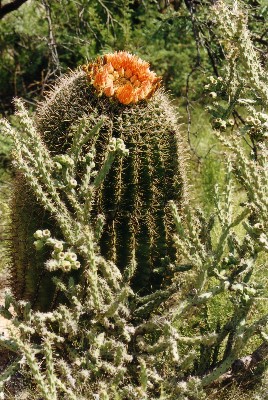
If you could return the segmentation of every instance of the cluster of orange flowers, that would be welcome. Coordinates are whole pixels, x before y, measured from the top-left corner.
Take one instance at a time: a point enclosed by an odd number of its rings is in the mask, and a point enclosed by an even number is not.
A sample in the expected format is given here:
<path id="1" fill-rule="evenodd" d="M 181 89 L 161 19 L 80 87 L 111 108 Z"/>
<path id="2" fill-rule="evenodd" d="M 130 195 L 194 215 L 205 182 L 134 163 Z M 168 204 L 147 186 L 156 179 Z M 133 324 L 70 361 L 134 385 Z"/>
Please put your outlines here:
<path id="1" fill-rule="evenodd" d="M 127 52 L 121 51 L 110 54 L 106 54 L 104 57 L 99 57 L 96 62 L 83 66 L 83 69 L 86 73 L 90 82 L 91 82 L 99 94 L 104 94 L 109 97 L 114 97 L 121 103 L 126 105 L 137 102 L 144 99 L 149 99 L 158 87 L 160 83 L 160 79 L 154 72 L 149 70 L 149 63 Z"/>

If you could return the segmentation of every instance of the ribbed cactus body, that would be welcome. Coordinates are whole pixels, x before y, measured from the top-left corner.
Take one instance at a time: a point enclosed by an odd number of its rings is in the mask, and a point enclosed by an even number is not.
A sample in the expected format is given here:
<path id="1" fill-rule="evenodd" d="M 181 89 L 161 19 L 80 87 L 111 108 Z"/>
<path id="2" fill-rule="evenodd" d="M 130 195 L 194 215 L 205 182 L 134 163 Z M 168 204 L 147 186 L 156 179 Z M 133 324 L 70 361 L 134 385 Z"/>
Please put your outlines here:
<path id="1" fill-rule="evenodd" d="M 85 72 L 78 70 L 67 75 L 59 81 L 54 90 L 50 92 L 46 101 L 41 104 L 36 116 L 36 125 L 48 148 L 53 155 L 66 153 L 72 142 L 73 133 L 81 118 L 87 117 L 97 124 L 103 117 L 104 122 L 96 142 L 96 168 L 100 167 L 105 155 L 110 137 L 122 138 L 129 151 L 129 156 L 116 159 L 104 181 L 98 190 L 95 203 L 88 220 L 93 219 L 99 214 L 105 215 L 105 226 L 100 242 L 101 254 L 117 264 L 123 271 L 135 256 L 137 267 L 132 283 L 134 289 L 141 293 L 147 293 L 160 286 L 166 271 L 159 273 L 164 259 L 174 260 L 174 249 L 172 245 L 173 225 L 168 206 L 169 200 L 175 200 L 179 206 L 183 203 L 185 195 L 185 184 L 183 166 L 183 145 L 179 136 L 176 114 L 165 93 L 158 89 L 151 99 L 130 105 L 121 104 L 104 96 L 98 96 L 93 86 L 89 84 Z M 50 284 L 50 292 L 45 295 L 51 299 L 54 291 L 51 276 L 43 283 L 43 278 L 48 276 L 48 272 L 44 271 L 44 261 L 47 256 L 44 252 L 37 256 L 33 244 L 32 234 L 38 229 L 49 228 L 53 233 L 57 231 L 57 227 L 53 227 L 53 219 L 41 206 L 37 204 L 27 188 L 27 184 L 17 185 L 14 205 L 16 204 L 13 220 L 14 232 L 17 230 L 18 236 L 13 242 L 14 251 L 17 255 L 14 259 L 14 272 L 19 259 L 25 264 L 14 281 L 15 291 L 20 298 L 26 298 L 36 302 L 38 308 L 47 308 L 47 300 L 41 299 Z M 28 224 L 27 229 L 22 228 L 18 229 L 19 225 Z M 15 290 L 19 285 L 21 290 Z M 24 254 L 29 252 L 29 257 Z M 35 278 L 30 278 L 33 273 Z"/>
<path id="2" fill-rule="evenodd" d="M 51 274 L 44 267 L 44 263 L 49 257 L 50 249 L 44 249 L 41 251 L 36 251 L 34 244 L 34 233 L 40 226 L 45 229 L 55 229 L 55 222 L 46 210 L 37 203 L 31 189 L 26 182 L 24 177 L 17 173 L 14 182 L 14 190 L 11 205 L 11 244 L 10 253 L 12 260 L 10 279 L 10 285 L 15 296 L 19 299 L 30 300 L 34 308 L 49 309 L 56 294 L 54 285 L 51 278 Z M 59 276 L 59 272 L 55 275 Z"/>

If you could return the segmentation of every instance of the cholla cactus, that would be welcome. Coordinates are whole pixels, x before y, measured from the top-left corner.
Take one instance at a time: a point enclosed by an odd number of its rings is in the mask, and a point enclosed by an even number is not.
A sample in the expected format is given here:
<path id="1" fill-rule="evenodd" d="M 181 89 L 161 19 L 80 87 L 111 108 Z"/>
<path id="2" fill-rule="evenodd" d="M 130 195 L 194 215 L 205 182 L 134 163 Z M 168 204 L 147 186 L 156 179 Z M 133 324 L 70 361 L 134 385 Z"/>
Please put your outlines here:
<path id="1" fill-rule="evenodd" d="M 87 68 L 87 78 L 93 83 L 91 95 L 96 94 L 94 108 L 96 114 L 84 115 L 89 103 L 71 101 L 69 95 L 70 83 L 68 79 L 40 110 L 37 125 L 48 146 L 44 143 L 20 101 L 17 105 L 24 129 L 22 135 L 3 121 L 3 129 L 14 136 L 16 147 L 16 166 L 41 206 L 56 223 L 59 231 L 40 228 L 34 233 L 36 250 L 41 254 L 47 248 L 45 270 L 62 272 L 60 279 L 54 278 L 58 291 L 66 296 L 69 301 L 57 306 L 50 312 L 33 311 L 28 303 L 18 301 L 8 294 L 0 311 L 14 326 L 10 340 L 0 338 L 0 345 L 17 355 L 17 359 L 0 377 L 1 386 L 21 363 L 35 384 L 36 395 L 47 400 L 56 399 L 86 400 L 90 399 L 147 400 L 199 400 L 207 398 L 206 389 L 222 380 L 241 377 L 240 370 L 247 376 L 258 371 L 256 366 L 267 367 L 267 310 L 259 304 L 267 300 L 267 285 L 259 270 L 267 265 L 265 257 L 268 250 L 267 227 L 268 203 L 267 144 L 262 134 L 257 137 L 258 154 L 255 158 L 245 150 L 243 128 L 229 133 L 229 128 L 235 126 L 221 117 L 215 133 L 230 153 L 224 190 L 215 189 L 215 214 L 207 219 L 201 210 L 192 211 L 188 206 L 181 213 L 180 202 L 172 200 L 168 204 L 175 226 L 173 237 L 175 248 L 182 260 L 169 258 L 170 282 L 160 289 L 153 287 L 151 293 L 144 295 L 133 291 L 132 279 L 140 261 L 137 253 L 140 247 L 131 246 L 132 253 L 125 258 L 127 264 L 122 268 L 116 247 L 114 262 L 110 254 L 102 257 L 108 247 L 107 231 L 103 239 L 104 217 L 98 214 L 98 204 L 104 212 L 109 226 L 109 211 L 115 197 L 110 197 L 109 207 L 105 202 L 101 188 L 105 188 L 106 179 L 116 178 L 115 172 L 140 147 L 131 145 L 130 132 L 145 115 L 151 121 L 146 108 L 156 109 L 155 101 L 162 95 L 156 92 L 148 104 L 136 103 L 137 90 L 130 87 L 127 76 L 121 81 L 127 88 L 122 99 L 130 106 L 120 104 L 117 78 L 112 80 L 113 69 L 106 71 L 107 59 L 96 63 L 96 75 L 100 74 L 95 83 L 94 66 Z M 73 116 L 86 103 L 87 105 L 74 126 L 62 111 L 62 104 L 69 105 Z M 253 114 L 260 122 L 246 121 L 251 126 L 258 126 L 258 132 L 265 132 L 266 115 L 252 108 Z M 63 136 L 65 153 L 59 154 L 60 143 L 52 133 L 56 130 L 69 133 Z M 215 86 L 225 83 L 223 78 L 210 81 L 215 85 L 211 99 L 221 98 L 221 93 Z M 152 197 L 140 196 L 134 191 L 136 204 L 149 204 Z M 74 94 L 79 80 L 85 81 L 80 71 L 72 78 Z M 243 203 L 235 208 L 238 185 L 243 194 Z M 138 115 L 136 124 L 126 130 L 125 119 L 132 121 Z M 143 156 L 142 172 L 149 173 L 147 158 Z M 154 182 L 146 178 L 142 191 Z M 95 120 L 98 110 L 102 110 L 101 119 Z M 128 143 L 129 155 L 122 138 Z M 128 176 L 136 176 L 130 168 Z M 120 177 L 125 177 L 122 167 Z M 119 201 L 124 195 L 120 192 Z"/>
<path id="2" fill-rule="evenodd" d="M 35 118 L 36 127 L 49 151 L 54 157 L 53 178 L 59 189 L 68 188 L 65 206 L 80 219 L 78 203 L 81 197 L 86 196 L 87 184 L 81 181 L 80 171 L 82 163 L 87 163 L 89 173 L 93 167 L 100 168 L 106 156 L 112 137 L 123 140 L 130 153 L 127 157 L 116 159 L 105 177 L 96 184 L 97 192 L 94 204 L 85 211 L 84 220 L 96 219 L 100 213 L 105 217 L 104 229 L 100 241 L 101 254 L 117 264 L 122 271 L 135 257 L 137 268 L 131 287 L 143 292 L 149 292 L 160 285 L 166 273 L 165 266 L 166 260 L 174 260 L 175 251 L 172 245 L 172 223 L 167 207 L 168 201 L 173 200 L 182 206 L 185 196 L 185 186 L 183 174 L 183 147 L 178 130 L 178 122 L 176 113 L 163 90 L 159 89 L 159 78 L 149 68 L 149 64 L 125 52 L 106 55 L 61 79 L 49 94 L 47 100 L 41 104 Z M 48 256 L 46 248 L 37 253 L 32 241 L 33 233 L 42 225 L 58 237 L 59 233 L 55 218 L 40 201 L 36 203 L 35 196 L 19 172 L 16 179 L 14 197 L 12 207 L 13 212 L 12 223 L 13 235 L 11 252 L 13 259 L 12 279 L 11 283 L 16 297 L 30 300 L 35 307 L 46 308 L 53 301 L 47 293 L 54 293 L 51 275 L 45 271 L 43 266 Z M 70 152 L 75 154 L 84 142 L 84 148 L 80 158 L 69 159 Z M 80 143 L 73 141 L 77 129 L 83 129 L 84 139 L 80 139 Z M 93 156 L 87 154 L 88 150 L 93 143 L 95 147 Z M 81 128 L 81 121 L 86 121 L 85 126 Z M 76 163 L 76 175 L 72 174 Z M 35 157 L 38 164 L 38 149 Z M 88 136 L 92 129 L 92 136 Z"/>
<path id="3" fill-rule="evenodd" d="M 98 188 L 117 157 L 128 157 L 128 152 L 120 139 L 111 139 L 104 161 L 98 170 L 91 164 L 95 153 L 95 143 L 88 148 L 87 157 L 83 165 L 74 163 L 83 153 L 82 148 L 77 152 L 75 146 L 64 158 L 72 168 L 67 170 L 70 182 L 74 179 L 74 174 L 79 165 L 81 188 L 87 187 L 79 204 L 75 192 L 70 192 L 67 185 L 59 190 L 58 185 L 66 175 L 66 171 L 53 175 L 60 157 L 52 158 L 37 133 L 22 104 L 18 102 L 19 115 L 24 122 L 25 129 L 22 135 L 4 122 L 4 129 L 14 136 L 17 152 L 16 161 L 17 167 L 24 175 L 40 203 L 49 211 L 58 224 L 62 238 L 56 238 L 46 229 L 35 232 L 35 244 L 38 251 L 47 248 L 50 255 L 45 267 L 50 271 L 60 270 L 65 277 L 56 280 L 57 289 L 67 297 L 69 303 L 59 305 L 51 312 L 32 311 L 29 303 L 16 300 L 8 293 L 0 312 L 13 323 L 10 339 L 1 338 L 0 345 L 18 356 L 0 378 L 1 385 L 20 367 L 29 372 L 37 393 L 46 400 L 59 399 L 85 400 L 98 398 L 102 400 L 167 399 L 206 399 L 204 389 L 226 373 L 236 359 L 242 355 L 250 339 L 256 335 L 268 336 L 265 331 L 268 315 L 259 315 L 255 318 L 250 314 L 261 297 L 265 295 L 264 289 L 252 279 L 254 268 L 258 265 L 257 252 L 268 250 L 263 230 L 266 226 L 267 214 L 267 175 L 265 167 L 256 169 L 253 164 L 247 164 L 247 157 L 238 143 L 234 153 L 236 166 L 249 197 L 249 204 L 236 216 L 232 209 L 233 189 L 230 163 L 226 178 L 226 191 L 224 197 L 217 196 L 218 238 L 213 236 L 214 218 L 207 221 L 201 211 L 194 213 L 188 208 L 183 218 L 174 201 L 169 204 L 176 227 L 174 240 L 177 250 L 185 260 L 184 264 L 174 263 L 170 268 L 173 283 L 142 297 L 132 291 L 130 283 L 136 268 L 135 254 L 123 274 L 115 264 L 101 256 L 98 247 L 104 220 L 100 217 L 88 221 L 88 210 L 93 206 L 98 195 Z M 195 315 L 201 323 L 204 308 L 211 309 L 213 303 L 224 299 L 230 313 L 221 312 L 221 323 L 209 322 L 205 328 L 197 329 Z M 262 225 L 250 226 L 246 218 L 257 208 Z M 82 144 L 85 136 L 81 125 L 72 141 Z M 69 273 L 73 268 L 82 272 L 77 284 Z M 243 222 L 246 231 L 241 239 L 234 231 Z M 69 198 L 77 212 L 68 209 L 62 198 Z M 258 189 L 254 195 L 251 185 L 254 178 L 258 183 Z M 35 158 L 37 149 L 39 161 Z"/>
<path id="4" fill-rule="evenodd" d="M 252 90 L 252 94 L 254 93 L 260 96 L 262 100 L 266 103 L 268 102 L 268 92 L 267 88 L 268 74 L 261 64 L 258 53 L 251 39 L 251 35 L 247 25 L 248 20 L 246 11 L 240 7 L 238 1 L 234 1 L 233 6 L 229 7 L 225 1 L 219 0 L 212 8 L 212 14 L 215 19 L 222 38 L 221 42 L 225 51 L 228 62 L 228 74 L 225 79 L 228 83 L 230 91 L 233 91 L 233 95 L 237 90 L 248 87 Z"/>
<path id="5" fill-rule="evenodd" d="M 266 109 L 268 100 L 268 73 L 260 62 L 260 58 L 251 38 L 251 34 L 247 26 L 247 13 L 240 6 L 236 0 L 231 8 L 223 1 L 218 1 L 212 8 L 212 21 L 217 24 L 217 29 L 220 34 L 222 47 L 225 52 L 227 61 L 222 72 L 222 76 L 216 78 L 211 76 L 208 83 L 205 87 L 209 94 L 212 104 L 208 107 L 212 116 L 212 124 L 214 128 L 226 132 L 236 126 L 244 125 L 240 132 L 244 137 L 245 141 L 251 148 L 252 157 L 256 160 L 259 152 L 261 152 L 262 143 L 267 141 L 268 117 Z"/>
<path id="6" fill-rule="evenodd" d="M 163 382 L 161 359 L 163 354 L 172 355 L 173 362 L 178 363 L 177 344 L 179 338 L 170 323 L 170 317 L 165 317 L 159 322 L 155 313 L 163 302 L 177 291 L 177 283 L 141 298 L 132 291 L 130 284 L 137 267 L 137 260 L 133 250 L 132 258 L 122 273 L 113 262 L 102 257 L 98 248 L 104 221 L 102 215 L 89 219 L 89 212 L 93 207 L 99 195 L 99 188 L 117 158 L 128 157 L 128 152 L 121 138 L 111 138 L 106 148 L 106 153 L 98 170 L 94 161 L 97 157 L 96 140 L 89 145 L 85 140 L 95 136 L 99 126 L 95 126 L 85 135 L 84 127 L 88 120 L 82 120 L 72 139 L 68 154 L 52 157 L 40 137 L 21 102 L 17 100 L 18 115 L 24 127 L 22 134 L 10 127 L 6 122 L 1 122 L 5 131 L 14 137 L 16 149 L 16 167 L 27 180 L 28 185 L 41 205 L 47 210 L 56 222 L 61 233 L 61 238 L 57 238 L 47 229 L 36 231 L 34 235 L 36 251 L 41 252 L 46 248 L 49 255 L 45 267 L 50 273 L 56 270 L 62 271 L 65 278 L 54 279 L 57 289 L 67 297 L 68 303 L 59 305 L 51 312 L 34 312 L 26 301 L 17 301 L 8 293 L 5 304 L 0 311 L 18 327 L 11 332 L 11 340 L 1 339 L 1 345 L 18 354 L 29 368 L 38 392 L 46 400 L 62 398 L 71 399 L 87 399 L 97 396 L 101 399 L 117 398 L 128 399 L 140 399 L 165 391 L 169 395 L 187 392 L 188 385 L 176 385 L 170 380 Z M 72 182 L 79 171 L 80 189 L 77 193 L 69 189 L 67 182 Z M 4 382 L 19 365 L 17 360 L 0 378 L 0 383 Z M 40 356 L 44 357 L 44 371 L 40 367 L 37 360 Z M 80 277 L 73 277 L 68 273 L 73 269 L 78 270 Z M 42 340 L 42 346 L 37 345 L 38 337 Z M 57 168 L 60 163 L 68 166 L 64 168 Z M 84 155 L 83 146 L 88 148 Z M 15 312 L 9 312 L 12 305 Z M 185 360 L 185 367 L 191 361 Z"/>

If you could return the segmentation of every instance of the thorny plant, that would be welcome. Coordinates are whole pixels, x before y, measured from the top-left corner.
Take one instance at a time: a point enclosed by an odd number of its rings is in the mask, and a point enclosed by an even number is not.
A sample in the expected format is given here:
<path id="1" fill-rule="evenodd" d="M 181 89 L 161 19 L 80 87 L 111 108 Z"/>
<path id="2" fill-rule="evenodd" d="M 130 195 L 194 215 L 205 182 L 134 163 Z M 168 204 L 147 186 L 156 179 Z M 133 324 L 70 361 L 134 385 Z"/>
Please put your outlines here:
<path id="1" fill-rule="evenodd" d="M 221 117 L 220 126 L 214 125 L 216 133 L 229 155 L 224 191 L 216 188 L 215 199 L 216 207 L 214 215 L 207 219 L 201 210 L 193 211 L 189 205 L 181 212 L 173 201 L 170 205 L 176 226 L 174 242 L 179 257 L 170 267 L 170 280 L 152 294 L 142 297 L 130 290 L 130 282 L 135 273 L 135 255 L 123 273 L 112 263 L 100 256 L 98 245 L 104 220 L 100 215 L 94 224 L 88 219 L 89 211 L 94 201 L 94 190 L 104 179 L 115 157 L 126 157 L 128 152 L 121 140 L 112 139 L 102 167 L 96 172 L 94 162 L 95 153 L 94 142 L 85 159 L 81 160 L 81 150 L 89 136 L 98 134 L 99 124 L 89 129 L 86 118 L 82 120 L 73 142 L 67 154 L 53 158 L 44 145 L 21 101 L 16 100 L 17 113 L 24 128 L 23 134 L 19 133 L 5 121 L 1 121 L 2 129 L 15 140 L 15 160 L 17 167 L 27 179 L 39 201 L 52 213 L 62 231 L 63 239 L 53 238 L 48 230 L 38 230 L 35 235 L 36 250 L 46 245 L 52 247 L 51 259 L 46 266 L 48 270 L 60 269 L 66 275 L 73 267 L 81 272 L 76 283 L 72 277 L 67 285 L 57 280 L 58 290 L 64 293 L 67 300 L 52 311 L 43 313 L 31 310 L 30 304 L 15 300 L 9 292 L 0 313 L 12 322 L 9 339 L 1 338 L 1 346 L 17 355 L 15 361 L 1 374 L 2 398 L 5 398 L 4 384 L 17 369 L 27 371 L 39 395 L 46 400 L 65 399 L 149 399 L 204 399 L 206 388 L 227 377 L 236 378 L 237 371 L 245 374 L 264 369 L 268 351 L 267 340 L 268 313 L 258 305 L 267 301 L 267 290 L 260 273 L 266 262 L 263 256 L 268 250 L 268 196 L 267 145 L 265 140 L 266 118 L 259 118 L 260 134 L 255 140 L 257 155 L 248 152 L 244 144 L 245 128 L 225 132 Z M 235 26 L 245 22 L 242 14 L 226 7 L 223 2 L 218 2 L 213 11 L 222 26 L 231 20 Z M 260 104 L 266 104 L 264 81 L 259 87 L 258 79 L 252 87 L 256 92 L 260 89 L 258 102 L 236 98 L 236 105 L 246 104 L 246 109 L 256 113 Z M 237 35 L 251 46 L 245 25 L 242 30 L 228 31 L 226 35 Z M 237 52 L 230 52 L 228 67 L 241 68 L 234 63 Z M 243 197 L 239 206 L 235 206 L 238 184 Z M 84 164 L 84 174 L 79 170 L 80 185 L 76 185 L 78 165 Z M 63 203 L 66 196 L 73 206 L 72 211 Z M 251 78 L 255 76 L 248 63 L 246 71 Z M 221 313 L 207 317 L 217 306 Z M 233 107 L 233 97 L 229 96 L 229 107 Z M 214 90 L 212 98 L 222 95 Z M 223 83 L 228 81 L 228 76 L 222 78 Z"/>

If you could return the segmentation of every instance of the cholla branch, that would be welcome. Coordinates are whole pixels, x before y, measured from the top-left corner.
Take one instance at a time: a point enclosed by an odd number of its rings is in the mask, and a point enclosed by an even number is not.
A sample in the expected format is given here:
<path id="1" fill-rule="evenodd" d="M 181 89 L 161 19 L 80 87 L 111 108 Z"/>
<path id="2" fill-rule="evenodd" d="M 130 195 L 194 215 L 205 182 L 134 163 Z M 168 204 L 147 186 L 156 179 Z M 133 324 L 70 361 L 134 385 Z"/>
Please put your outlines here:
<path id="1" fill-rule="evenodd" d="M 79 139 L 86 126 L 83 119 L 68 154 L 52 158 L 22 108 L 26 134 L 17 145 L 19 154 L 17 162 L 37 193 L 45 193 L 44 206 L 53 212 L 64 234 L 64 240 L 53 238 L 48 230 L 40 230 L 35 233 L 35 244 L 37 251 L 46 246 L 52 249 L 51 259 L 46 266 L 49 271 L 60 269 L 65 273 L 74 268 L 82 268 L 81 281 L 76 285 L 70 279 L 69 286 L 58 281 L 58 288 L 67 294 L 69 305 L 59 305 L 54 311 L 45 313 L 29 313 L 27 304 L 18 303 L 8 295 L 2 313 L 8 316 L 19 329 L 7 345 L 25 358 L 38 389 L 44 398 L 56 399 L 63 394 L 74 400 L 86 392 L 110 399 L 109 391 L 104 386 L 111 388 L 110 392 L 123 396 L 127 393 L 128 398 L 153 396 L 160 384 L 171 396 L 189 396 L 216 381 L 231 368 L 234 361 L 247 345 L 249 339 L 268 324 L 265 316 L 250 324 L 247 321 L 248 314 L 260 295 L 260 289 L 249 280 L 248 273 L 256 264 L 254 243 L 248 233 L 242 239 L 236 235 L 235 228 L 243 223 L 249 227 L 248 217 L 261 202 L 265 208 L 264 194 L 259 190 L 239 215 L 234 214 L 232 203 L 234 193 L 232 174 L 241 163 L 241 182 L 246 178 L 263 181 L 262 170 L 248 167 L 246 156 L 241 155 L 239 147 L 233 150 L 238 159 L 232 158 L 235 167 L 228 166 L 226 176 L 226 192 L 216 197 L 216 217 L 207 221 L 200 209 L 195 212 L 188 207 L 183 218 L 175 203 L 170 204 L 176 227 L 174 242 L 178 251 L 184 258 L 183 265 L 170 266 L 173 277 L 172 284 L 147 296 L 134 295 L 128 284 L 128 280 L 119 270 L 116 265 L 100 256 L 98 246 L 101 228 L 105 221 L 99 216 L 95 225 L 88 219 L 82 218 L 84 206 L 90 210 L 96 191 L 107 174 L 117 153 L 121 156 L 128 153 L 121 141 L 112 139 L 100 170 L 95 172 L 94 157 L 94 140 L 88 158 L 91 171 L 85 167 L 86 180 L 82 175 L 83 186 L 90 190 L 90 197 L 80 196 L 79 190 L 67 184 L 68 180 L 76 178 L 77 165 L 81 160 L 81 153 L 77 146 L 84 142 Z M 216 331 L 212 329 L 200 334 L 185 335 L 181 326 L 186 321 L 191 332 L 191 320 L 187 321 L 186 316 L 211 304 L 218 298 L 226 295 L 236 297 L 236 304 L 228 321 Z M 195 364 L 200 362 L 200 348 L 205 348 L 211 352 L 218 346 L 226 346 L 224 354 L 220 356 L 214 369 L 209 365 L 201 375 L 190 378 Z M 179 290 L 181 274 L 187 274 L 188 286 Z M 62 192 L 74 207 L 72 213 L 62 199 Z M 217 220 L 220 228 L 216 239 L 211 237 Z M 11 304 L 18 316 L 24 315 L 23 322 L 18 323 L 18 317 L 10 313 Z M 7 124 L 3 123 L 4 129 L 16 137 L 17 133 Z M 67 227 L 63 229 L 58 212 L 65 215 Z M 99 125 L 89 129 L 89 135 L 98 134 Z M 41 339 L 41 347 L 32 344 L 37 334 Z M 55 186 L 55 169 L 63 174 Z M 71 193 L 78 203 L 79 210 L 66 194 Z M 161 366 L 164 361 L 168 368 L 168 377 Z M 43 354 L 45 362 L 39 365 L 37 361 Z M 108 376 L 108 381 L 100 381 L 98 376 Z M 37 144 L 40 148 L 38 152 L 31 148 Z M 121 385 L 123 375 L 128 384 Z M 259 213 L 259 218 L 265 218 L 265 213 Z M 130 350 L 135 347 L 135 356 Z M 138 356 L 138 366 L 134 363 Z M 184 264 L 191 266 L 184 269 Z"/>
<path id="2" fill-rule="evenodd" d="M 224 38 L 223 43 L 226 50 L 226 54 L 230 61 L 229 63 L 230 69 L 230 81 L 232 81 L 232 85 L 234 85 L 236 79 L 241 79 L 241 69 L 239 70 L 240 74 L 238 75 L 237 63 L 242 67 L 242 76 L 256 91 L 262 98 L 266 104 L 268 101 L 268 77 L 267 73 L 262 66 L 257 52 L 253 44 L 250 33 L 247 27 L 247 15 L 244 10 L 241 9 L 238 1 L 235 1 L 231 9 L 224 1 L 218 1 L 212 9 L 217 23 Z M 234 40 L 235 38 L 239 38 L 239 40 Z"/>

